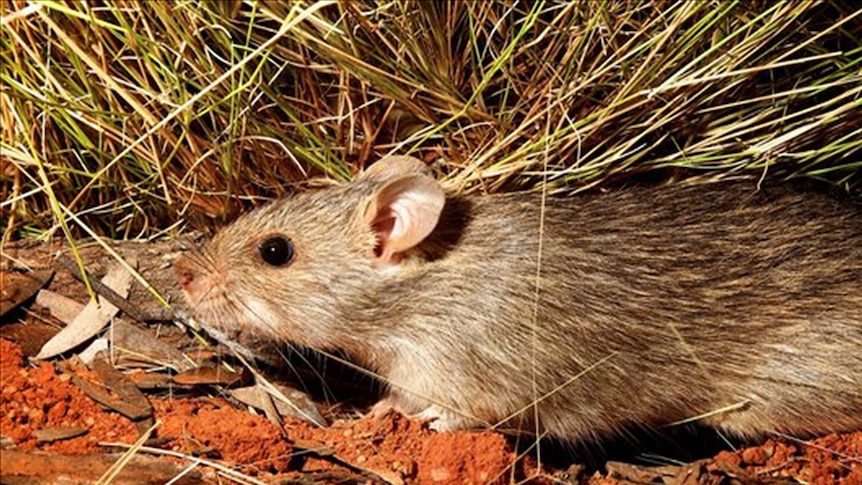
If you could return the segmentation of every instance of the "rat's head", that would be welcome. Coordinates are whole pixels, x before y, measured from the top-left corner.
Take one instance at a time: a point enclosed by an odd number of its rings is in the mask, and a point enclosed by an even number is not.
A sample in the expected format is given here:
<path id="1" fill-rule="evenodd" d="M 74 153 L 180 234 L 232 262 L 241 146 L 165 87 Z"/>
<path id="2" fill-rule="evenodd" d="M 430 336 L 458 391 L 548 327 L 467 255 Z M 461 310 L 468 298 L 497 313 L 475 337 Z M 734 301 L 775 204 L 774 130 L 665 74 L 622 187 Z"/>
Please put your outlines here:
<path id="1" fill-rule="evenodd" d="M 445 201 L 444 193 L 419 160 L 410 157 L 396 156 L 382 159 L 351 183 L 299 194 L 270 204 L 243 216 L 219 232 L 208 244 L 183 256 L 174 264 L 178 279 L 199 321 L 230 334 L 261 340 L 281 339 L 316 348 L 334 348 L 356 336 L 357 329 L 347 324 L 345 317 L 358 318 L 350 313 L 373 310 L 373 302 L 367 301 L 380 281 L 397 274 L 405 256 L 435 228 Z"/>

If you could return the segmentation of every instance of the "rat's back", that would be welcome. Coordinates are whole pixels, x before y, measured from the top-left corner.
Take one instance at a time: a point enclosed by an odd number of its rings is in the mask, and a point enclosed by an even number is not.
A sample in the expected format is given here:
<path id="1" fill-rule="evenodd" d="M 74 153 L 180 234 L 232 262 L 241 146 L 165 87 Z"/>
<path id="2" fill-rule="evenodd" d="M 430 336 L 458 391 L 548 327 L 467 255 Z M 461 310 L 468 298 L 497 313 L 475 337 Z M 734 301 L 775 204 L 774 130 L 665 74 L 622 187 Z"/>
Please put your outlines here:
<path id="1" fill-rule="evenodd" d="M 754 435 L 770 430 L 802 434 L 862 427 L 862 213 L 856 200 L 842 200 L 818 192 L 781 189 L 757 191 L 754 184 L 733 182 L 698 186 L 674 186 L 624 189 L 603 194 L 556 198 L 497 196 L 478 198 L 451 214 L 459 221 L 446 227 L 461 227 L 456 244 L 437 261 L 441 276 L 475 292 L 470 305 L 446 302 L 451 316 L 480 324 L 458 328 L 483 345 L 469 351 L 477 386 L 488 392 L 468 410 L 474 415 L 500 398 L 501 387 L 511 394 L 513 409 L 539 399 L 541 427 L 555 435 L 569 438 L 614 431 L 632 423 L 657 426 L 696 417 L 737 434 Z M 538 375 L 536 393 L 531 382 Z"/>

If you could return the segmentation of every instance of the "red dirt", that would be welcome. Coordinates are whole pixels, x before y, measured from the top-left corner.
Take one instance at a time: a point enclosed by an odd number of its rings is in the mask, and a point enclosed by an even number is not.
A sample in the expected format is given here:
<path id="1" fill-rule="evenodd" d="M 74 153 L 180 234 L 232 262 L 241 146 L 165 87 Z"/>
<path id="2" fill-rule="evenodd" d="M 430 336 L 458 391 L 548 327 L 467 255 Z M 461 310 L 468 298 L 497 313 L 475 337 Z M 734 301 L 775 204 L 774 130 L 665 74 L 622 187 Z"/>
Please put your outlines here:
<path id="1" fill-rule="evenodd" d="M 9 341 L 0 339 L 0 409 L 0 435 L 10 438 L 22 449 L 27 450 L 38 448 L 47 451 L 71 454 L 82 454 L 98 450 L 98 441 L 109 441 L 134 442 L 137 433 L 133 423 L 120 415 L 106 412 L 69 381 L 71 376 L 57 374 L 51 363 L 42 363 L 35 367 L 23 367 L 23 356 L 20 349 Z M 37 446 L 36 440 L 31 433 L 36 430 L 55 427 L 82 427 L 90 430 L 87 434 L 80 437 Z"/>
<path id="2" fill-rule="evenodd" d="M 393 414 L 380 418 L 342 419 L 325 428 L 318 428 L 300 421 L 288 420 L 284 427 L 286 439 L 279 428 L 264 417 L 234 407 L 221 397 L 176 398 L 147 395 L 161 424 L 156 431 L 158 437 L 170 440 L 158 446 L 190 455 L 222 460 L 242 472 L 263 479 L 339 470 L 370 474 L 391 483 L 509 483 L 512 477 L 523 477 L 524 469 L 535 470 L 534 465 L 518 464 L 513 476 L 512 465 L 518 461 L 510 442 L 500 434 L 488 431 L 468 431 L 437 434 L 421 423 Z M 53 364 L 26 365 L 20 347 L 0 338 L 0 435 L 12 439 L 20 450 L 38 450 L 67 454 L 104 453 L 98 442 L 134 442 L 137 437 L 136 427 L 130 420 L 95 403 L 72 383 L 69 375 L 56 373 Z M 825 436 L 809 442 L 770 440 L 761 446 L 721 453 L 701 468 L 702 483 L 718 483 L 729 475 L 725 468 L 741 469 L 758 478 L 791 477 L 813 484 L 862 484 L 862 430 L 854 433 Z M 53 427 L 82 427 L 90 430 L 85 435 L 48 444 L 38 444 L 32 434 L 36 430 Z M 605 476 L 596 475 L 587 480 L 593 484 L 618 482 Z M 547 478 L 535 483 L 551 483 Z"/>
<path id="3" fill-rule="evenodd" d="M 264 417 L 235 409 L 226 401 L 220 398 L 184 399 L 151 400 L 155 408 L 155 416 L 163 424 L 157 429 L 158 436 L 174 438 L 166 448 L 190 455 L 211 457 L 242 465 L 243 472 L 262 471 L 286 471 L 293 449 L 282 436 L 276 426 Z"/>
<path id="4" fill-rule="evenodd" d="M 385 478 L 406 478 L 415 477 L 419 483 L 493 483 L 507 477 L 506 472 L 515 460 L 508 444 L 502 435 L 490 432 L 468 431 L 438 434 L 430 430 L 423 424 L 393 413 L 381 419 L 368 418 L 338 421 L 328 428 L 316 428 L 303 422 L 295 421 L 288 425 L 288 433 L 297 443 L 310 448 L 324 448 L 332 450 L 338 458 L 361 467 Z M 309 460 L 303 468 L 308 471 L 332 466 L 321 460 Z"/>
<path id="5" fill-rule="evenodd" d="M 307 448 L 333 450 L 339 460 L 393 481 L 413 478 L 421 483 L 488 483 L 502 476 L 513 461 L 513 456 L 505 439 L 501 435 L 489 432 L 466 432 L 435 434 L 422 424 L 394 414 L 381 419 L 366 419 L 339 421 L 329 428 L 317 428 L 300 421 L 285 422 L 287 441 L 278 428 L 265 418 L 236 408 L 222 398 L 150 398 L 156 417 L 161 423 L 156 432 L 158 437 L 171 439 L 165 448 L 189 455 L 220 459 L 238 465 L 242 472 L 249 474 L 288 472 L 293 453 L 289 440 L 301 443 Z M 21 450 L 40 450 L 68 454 L 82 454 L 100 451 L 99 442 L 133 443 L 137 437 L 135 425 L 127 418 L 103 409 L 70 382 L 70 376 L 57 373 L 51 363 L 42 363 L 35 367 L 25 365 L 21 349 L 7 340 L 0 339 L 0 434 L 13 440 Z M 53 427 L 82 427 L 90 430 L 85 435 L 48 444 L 37 444 L 32 432 Z M 302 466 L 303 471 L 334 467 L 333 462 L 323 458 L 306 458 Z"/>
<path id="6" fill-rule="evenodd" d="M 800 481 L 815 484 L 831 484 L 835 483 L 862 484 L 862 430 L 847 434 L 832 434 L 807 442 L 793 443 L 771 439 L 760 446 L 743 449 L 736 452 L 721 452 L 716 457 L 716 461 L 725 462 L 759 473 L 764 473 L 768 476 L 793 477 Z"/>

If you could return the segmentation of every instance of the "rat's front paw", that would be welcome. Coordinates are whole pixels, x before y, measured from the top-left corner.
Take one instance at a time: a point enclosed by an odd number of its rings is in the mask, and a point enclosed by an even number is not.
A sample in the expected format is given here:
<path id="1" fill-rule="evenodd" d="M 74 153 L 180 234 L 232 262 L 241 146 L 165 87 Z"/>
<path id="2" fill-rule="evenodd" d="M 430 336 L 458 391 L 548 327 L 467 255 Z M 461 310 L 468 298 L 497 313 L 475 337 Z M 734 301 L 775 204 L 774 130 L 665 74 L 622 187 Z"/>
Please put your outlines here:
<path id="1" fill-rule="evenodd" d="M 436 405 L 432 405 L 420 412 L 410 417 L 428 423 L 429 428 L 439 432 L 452 431 L 470 427 L 471 420 L 450 410 Z"/>
<path id="2" fill-rule="evenodd" d="M 367 415 L 372 418 L 377 419 L 381 418 L 391 412 L 396 412 L 406 416 L 407 414 L 401 408 L 394 397 L 389 396 L 382 399 L 372 406 Z"/>
<path id="3" fill-rule="evenodd" d="M 379 419 L 393 411 L 401 414 L 411 419 L 428 423 L 429 428 L 438 432 L 451 431 L 471 427 L 474 421 L 453 411 L 437 405 L 428 406 L 417 412 L 410 412 L 416 409 L 415 407 L 405 408 L 403 401 L 392 395 L 382 399 L 375 404 L 367 414 L 374 419 Z"/>

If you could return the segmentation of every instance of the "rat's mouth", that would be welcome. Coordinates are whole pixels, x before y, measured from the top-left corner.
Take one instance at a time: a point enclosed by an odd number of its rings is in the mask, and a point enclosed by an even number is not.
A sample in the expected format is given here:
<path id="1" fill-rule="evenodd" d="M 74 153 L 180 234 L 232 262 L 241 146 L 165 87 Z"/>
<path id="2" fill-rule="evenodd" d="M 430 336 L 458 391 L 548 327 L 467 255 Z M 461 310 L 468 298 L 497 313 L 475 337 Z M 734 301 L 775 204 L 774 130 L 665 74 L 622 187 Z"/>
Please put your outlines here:
<path id="1" fill-rule="evenodd" d="M 208 337 L 238 356 L 249 361 L 257 360 L 258 350 L 266 345 L 268 341 L 261 335 L 250 327 L 241 325 L 236 322 L 227 321 L 223 318 L 206 318 L 207 315 L 203 315 L 196 313 L 195 317 L 185 318 L 185 324 L 196 331 L 202 331 Z"/>
<path id="2" fill-rule="evenodd" d="M 240 332 L 235 332 L 235 337 L 216 328 L 203 326 L 202 326 L 202 327 L 211 338 L 215 340 L 221 345 L 225 347 L 235 354 L 249 361 L 255 360 L 256 353 L 250 348 L 242 343 L 245 340 L 240 337 Z"/>

